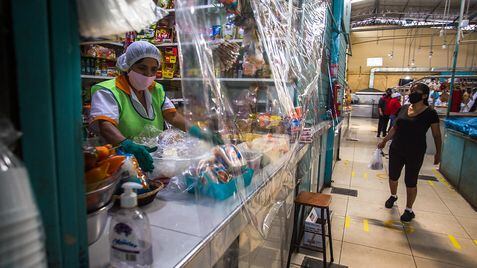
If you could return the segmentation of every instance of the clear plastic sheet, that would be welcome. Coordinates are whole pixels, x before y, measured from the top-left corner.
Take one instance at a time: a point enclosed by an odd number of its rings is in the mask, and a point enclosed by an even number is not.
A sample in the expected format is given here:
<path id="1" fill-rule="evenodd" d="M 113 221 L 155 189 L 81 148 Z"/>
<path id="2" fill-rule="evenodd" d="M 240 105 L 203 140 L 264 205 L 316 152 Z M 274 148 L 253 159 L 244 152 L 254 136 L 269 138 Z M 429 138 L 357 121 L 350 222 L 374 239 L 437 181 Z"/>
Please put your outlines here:
<path id="1" fill-rule="evenodd" d="M 298 161 L 302 158 L 307 149 L 303 143 L 310 143 L 313 147 L 321 148 L 312 140 L 322 116 L 316 113 L 321 84 L 323 41 L 326 22 L 326 3 L 312 1 L 294 1 L 266 0 L 236 1 L 238 5 L 211 6 L 199 0 L 176 0 L 175 5 L 184 105 L 184 115 L 190 125 L 198 126 L 203 132 L 220 134 L 226 146 L 211 148 L 211 158 L 188 167 L 180 174 L 171 178 L 165 190 L 158 196 L 167 202 L 166 207 L 176 205 L 184 210 L 179 213 L 186 215 L 189 226 L 183 231 L 210 241 L 209 266 L 225 261 L 221 256 L 229 254 L 238 258 L 241 267 L 247 267 L 257 262 L 257 256 L 266 256 L 266 250 L 272 248 L 279 254 L 280 266 L 285 266 L 287 259 L 292 227 L 291 222 Z M 234 23 L 243 36 L 240 50 L 214 33 L 222 25 L 227 25 L 227 21 Z M 236 60 L 242 63 L 240 77 L 227 77 L 227 71 L 232 68 L 230 62 Z M 218 188 L 223 189 L 229 186 L 233 190 L 227 198 L 203 189 Z M 225 182 L 213 179 L 218 174 L 206 175 L 219 169 L 232 176 Z M 225 164 L 223 169 L 209 166 L 215 163 L 234 159 L 239 158 L 240 165 Z M 228 154 L 221 158 L 217 152 L 221 150 L 238 150 L 237 154 Z M 175 223 L 171 228 L 178 228 L 182 223 Z M 225 8 L 235 15 L 226 15 Z M 254 175 L 249 179 L 251 169 Z"/>
<path id="2" fill-rule="evenodd" d="M 128 0 L 77 0 L 78 13 L 79 17 L 79 26 L 81 35 L 85 37 L 103 37 L 122 33 L 134 30 L 139 32 L 140 30 L 164 17 L 167 13 L 164 9 L 157 7 L 155 3 L 151 0 L 136 0 L 132 1 Z"/>

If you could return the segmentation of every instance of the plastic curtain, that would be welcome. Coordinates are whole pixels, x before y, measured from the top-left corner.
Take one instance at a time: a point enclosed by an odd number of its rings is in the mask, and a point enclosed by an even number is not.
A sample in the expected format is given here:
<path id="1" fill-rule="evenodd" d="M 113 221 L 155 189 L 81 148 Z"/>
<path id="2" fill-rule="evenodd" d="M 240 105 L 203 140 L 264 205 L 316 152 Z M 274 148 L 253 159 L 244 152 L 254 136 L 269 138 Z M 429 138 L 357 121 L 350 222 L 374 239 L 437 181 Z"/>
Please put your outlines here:
<path id="1" fill-rule="evenodd" d="M 136 0 L 132 1 L 124 0 L 77 0 L 80 34 L 85 37 L 103 37 L 122 33 L 130 31 L 138 31 L 164 17 L 167 13 L 164 9 L 158 8 L 152 0 Z"/>
<path id="2" fill-rule="evenodd" d="M 196 169 L 189 169 L 188 183 L 180 183 L 180 178 L 172 178 L 178 189 L 186 187 L 188 192 L 194 192 L 197 209 L 194 213 L 202 224 L 194 227 L 206 233 L 208 221 L 220 221 L 221 216 L 227 217 L 238 211 L 239 221 L 226 229 L 223 242 L 211 247 L 212 265 L 223 254 L 237 255 L 241 266 L 248 266 L 257 261 L 256 257 L 271 247 L 275 248 L 280 256 L 281 267 L 286 261 L 291 234 L 290 218 L 292 213 L 297 163 L 303 155 L 301 137 L 314 134 L 309 129 L 320 122 L 320 115 L 316 113 L 318 91 L 321 84 L 323 41 L 326 22 L 326 7 L 324 3 L 313 1 L 282 1 L 276 0 L 262 1 L 256 0 L 238 1 L 238 5 L 209 7 L 199 0 L 176 0 L 176 17 L 179 46 L 183 97 L 185 101 L 184 114 L 189 123 L 198 127 L 205 133 L 218 133 L 227 146 L 235 146 L 253 169 L 253 177 L 245 168 L 232 174 L 233 194 L 225 199 L 209 188 L 214 182 L 209 176 L 201 176 Z M 244 32 L 239 51 L 232 41 L 226 41 L 215 36 L 216 25 L 221 25 L 232 23 Z M 235 78 L 224 77 L 230 70 L 230 61 L 241 61 L 243 77 Z M 229 245 L 228 236 L 239 234 L 239 245 L 235 250 L 224 252 Z M 269 68 L 272 79 L 265 77 Z M 175 197 L 161 195 L 166 199 Z"/>

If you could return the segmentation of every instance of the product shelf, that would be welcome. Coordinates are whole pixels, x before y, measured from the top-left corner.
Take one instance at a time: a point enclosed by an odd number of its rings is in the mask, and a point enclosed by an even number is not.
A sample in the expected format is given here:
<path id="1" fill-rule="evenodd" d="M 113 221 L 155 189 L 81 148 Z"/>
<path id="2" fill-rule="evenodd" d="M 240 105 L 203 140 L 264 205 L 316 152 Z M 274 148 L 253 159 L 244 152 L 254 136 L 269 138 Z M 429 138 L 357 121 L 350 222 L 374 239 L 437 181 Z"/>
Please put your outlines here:
<path id="1" fill-rule="evenodd" d="M 107 80 L 115 78 L 115 77 L 108 76 L 104 76 L 88 75 L 81 75 L 81 78 L 84 79 L 88 79 L 103 80 Z"/>
<path id="2" fill-rule="evenodd" d="M 242 83 L 254 83 L 258 82 L 265 83 L 274 83 L 275 80 L 272 78 L 218 78 L 217 80 L 221 82 Z M 158 81 L 201 81 L 205 79 L 203 78 L 175 78 L 169 79 L 163 78 L 159 78 L 155 80 Z"/>
<path id="3" fill-rule="evenodd" d="M 124 47 L 124 44 L 120 42 L 118 42 L 107 40 L 93 40 L 89 41 L 83 41 L 79 44 L 82 45 L 91 45 L 95 44 L 104 45 L 108 45 L 118 47 Z"/>
<path id="4" fill-rule="evenodd" d="M 191 10 L 192 8 L 196 10 L 202 9 L 206 9 L 221 8 L 224 6 L 220 4 L 209 4 L 207 5 L 202 5 L 191 7 L 190 8 Z M 174 9 L 166 9 L 164 10 L 170 13 L 175 12 L 177 12 L 176 11 L 175 7 Z"/>
<path id="5" fill-rule="evenodd" d="M 220 44 L 225 42 L 226 41 L 230 42 L 231 43 L 242 43 L 243 41 L 243 39 L 228 39 L 230 40 L 222 39 L 217 39 L 219 40 L 214 40 L 206 42 L 209 44 Z M 162 47 L 177 46 L 180 44 L 176 42 L 172 43 L 164 43 L 154 45 L 157 47 Z M 186 45 L 190 45 L 191 44 L 183 43 Z"/>

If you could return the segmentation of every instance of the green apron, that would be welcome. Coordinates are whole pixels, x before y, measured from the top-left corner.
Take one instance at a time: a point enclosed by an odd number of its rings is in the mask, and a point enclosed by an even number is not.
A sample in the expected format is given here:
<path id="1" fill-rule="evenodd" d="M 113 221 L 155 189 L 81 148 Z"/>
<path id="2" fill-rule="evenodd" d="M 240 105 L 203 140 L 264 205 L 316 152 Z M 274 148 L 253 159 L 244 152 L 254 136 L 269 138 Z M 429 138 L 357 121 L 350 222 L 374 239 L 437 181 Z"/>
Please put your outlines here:
<path id="1" fill-rule="evenodd" d="M 142 117 L 136 110 L 132 102 L 131 96 L 116 86 L 116 79 L 111 79 L 95 85 L 91 87 L 92 95 L 99 90 L 107 90 L 111 92 L 117 101 L 119 108 L 119 115 L 118 130 L 127 138 L 132 138 L 138 136 L 144 129 L 147 125 L 151 125 L 158 129 L 163 130 L 164 126 L 164 119 L 162 113 L 162 108 L 165 98 L 165 92 L 161 84 L 155 82 L 155 87 L 150 92 L 152 96 L 152 104 L 154 116 L 152 119 Z"/>

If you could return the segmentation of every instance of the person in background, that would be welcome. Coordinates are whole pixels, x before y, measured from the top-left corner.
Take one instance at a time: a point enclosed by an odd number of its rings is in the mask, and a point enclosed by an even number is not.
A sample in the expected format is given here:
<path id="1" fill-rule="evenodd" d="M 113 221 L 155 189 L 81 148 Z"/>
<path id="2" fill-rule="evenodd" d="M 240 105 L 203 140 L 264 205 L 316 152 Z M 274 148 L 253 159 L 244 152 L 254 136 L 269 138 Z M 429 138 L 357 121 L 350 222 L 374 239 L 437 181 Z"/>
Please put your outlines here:
<path id="1" fill-rule="evenodd" d="M 392 89 L 387 88 L 386 93 L 379 99 L 378 106 L 379 119 L 378 124 L 378 130 L 377 137 L 380 137 L 382 132 L 383 136 L 383 137 L 387 135 L 387 130 L 389 118 L 389 114 L 386 110 L 386 108 L 390 100 L 390 97 L 392 93 Z"/>
<path id="2" fill-rule="evenodd" d="M 389 130 L 394 126 L 395 120 L 396 117 L 398 112 L 401 107 L 401 94 L 397 92 L 391 95 L 391 98 L 389 102 L 389 117 L 390 119 Z"/>
<path id="3" fill-rule="evenodd" d="M 417 83 L 411 87 L 411 92 L 409 96 L 410 105 L 404 105 L 400 110 L 396 119 L 396 123 L 386 137 L 376 146 L 380 149 L 383 149 L 388 141 L 392 140 L 389 152 L 389 184 L 391 195 L 385 203 L 385 208 L 392 208 L 397 199 L 398 180 L 405 165 L 405 172 L 404 177 L 406 186 L 407 198 L 406 208 L 401 217 L 401 221 L 408 222 L 412 220 L 415 216 L 412 207 L 417 195 L 417 181 L 426 150 L 426 134 L 429 128 L 431 128 L 436 148 L 436 153 L 434 157 L 434 164 L 440 163 L 441 141 L 441 135 L 439 125 L 439 118 L 437 112 L 428 105 L 429 86 L 421 83 Z"/>
<path id="4" fill-rule="evenodd" d="M 460 112 L 465 112 L 463 113 L 470 112 L 474 112 L 477 102 L 477 88 L 475 88 L 469 92 L 469 95 L 467 103 L 464 104 Z"/>
<path id="5" fill-rule="evenodd" d="M 431 98 L 429 98 L 431 102 L 430 101 L 430 106 L 433 107 L 435 106 L 437 101 L 439 100 L 440 94 L 440 88 L 438 87 L 436 87 L 434 91 L 431 92 L 430 97 Z"/>
<path id="6" fill-rule="evenodd" d="M 450 112 L 459 112 L 461 107 L 461 105 L 463 98 L 463 90 L 460 84 L 455 84 L 455 86 L 452 93 L 451 105 Z"/>

